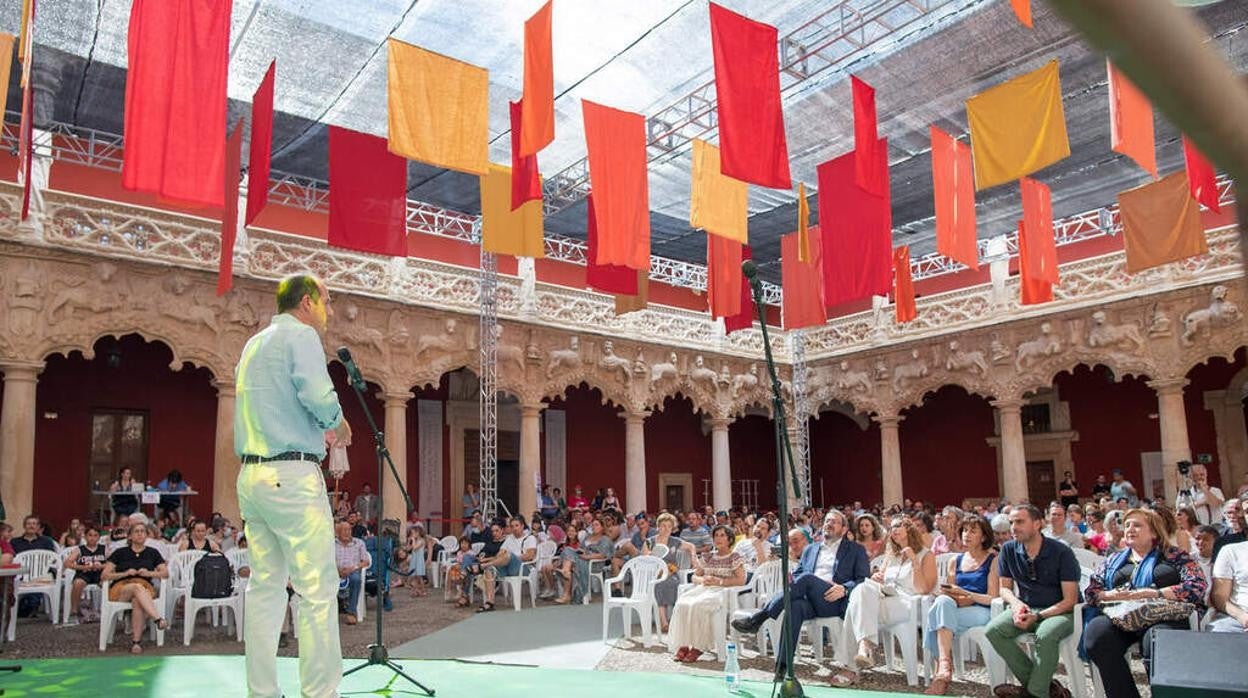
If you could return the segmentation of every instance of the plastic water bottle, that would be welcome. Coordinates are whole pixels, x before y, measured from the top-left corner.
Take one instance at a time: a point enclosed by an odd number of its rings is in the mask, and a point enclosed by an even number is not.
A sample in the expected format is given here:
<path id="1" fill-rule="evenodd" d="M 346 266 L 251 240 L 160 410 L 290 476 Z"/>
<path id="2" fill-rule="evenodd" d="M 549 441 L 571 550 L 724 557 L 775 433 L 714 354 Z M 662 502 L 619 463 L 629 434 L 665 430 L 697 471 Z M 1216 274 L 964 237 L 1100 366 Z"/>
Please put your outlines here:
<path id="1" fill-rule="evenodd" d="M 728 642 L 726 646 L 726 652 L 724 672 L 726 685 L 729 693 L 736 694 L 740 693 L 741 684 L 737 645 L 733 642 Z"/>

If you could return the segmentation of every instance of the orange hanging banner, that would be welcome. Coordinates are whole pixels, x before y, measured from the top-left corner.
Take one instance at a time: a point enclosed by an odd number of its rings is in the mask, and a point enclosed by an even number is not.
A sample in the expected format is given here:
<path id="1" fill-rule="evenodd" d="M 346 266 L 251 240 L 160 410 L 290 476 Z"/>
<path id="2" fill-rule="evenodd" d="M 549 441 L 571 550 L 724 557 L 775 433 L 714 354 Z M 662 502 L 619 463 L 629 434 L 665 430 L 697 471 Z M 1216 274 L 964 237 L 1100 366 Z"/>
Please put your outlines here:
<path id="1" fill-rule="evenodd" d="M 809 226 L 809 206 L 804 183 L 799 182 L 797 203 L 798 209 L 797 234 L 797 260 L 803 262 L 809 262 L 811 258 Z"/>
<path id="2" fill-rule="evenodd" d="M 1062 100 L 1058 61 L 1052 61 L 1040 69 L 1021 75 L 966 100 L 967 115 L 974 158 L 974 171 L 977 190 L 1009 182 L 1042 169 L 1069 156 L 1070 150 Z"/>
<path id="3" fill-rule="evenodd" d="M 489 132 L 488 93 L 489 73 L 485 69 L 391 38 L 388 42 L 388 146 L 391 153 L 424 163 L 469 174 L 484 175 L 488 173 Z"/>
<path id="4" fill-rule="evenodd" d="M 1157 173 L 1153 109 L 1146 96 L 1120 71 L 1111 63 L 1107 62 L 1111 123 L 1111 149 L 1130 158 L 1156 179 Z"/>
<path id="5" fill-rule="evenodd" d="M 524 60 L 521 128 L 519 150 L 520 156 L 532 156 L 554 140 L 554 94 L 552 40 L 552 0 L 548 2 L 524 23 Z"/>
<path id="6" fill-rule="evenodd" d="M 972 269 L 979 269 L 973 175 L 970 148 L 934 126 L 930 128 L 935 211 L 937 252 Z"/>
<path id="7" fill-rule="evenodd" d="M 910 257 L 908 245 L 903 245 L 894 249 L 893 254 L 894 280 L 894 301 L 896 322 L 900 324 L 912 321 L 917 317 L 917 311 L 910 265 Z"/>
<path id="8" fill-rule="evenodd" d="M 1016 16 L 1020 23 L 1029 28 L 1033 28 L 1032 12 L 1030 4 L 1030 0 L 1010 0 L 1012 8 Z"/>
<path id="9" fill-rule="evenodd" d="M 1033 277 L 1024 261 L 1029 255 L 1025 221 L 1019 220 L 1018 225 L 1020 291 L 1020 302 L 1024 305 L 1032 305 L 1053 301 L 1052 284 L 1042 279 L 1038 279 Z"/>
<path id="10" fill-rule="evenodd" d="M 1055 284 L 1059 282 L 1055 238 L 1055 232 L 1052 218 L 1051 195 L 1049 187 L 1031 178 L 1023 178 L 1020 182 L 1022 205 L 1027 240 L 1028 256 L 1020 256 L 1020 265 L 1026 265 L 1029 275 L 1033 278 Z"/>
<path id="11" fill-rule="evenodd" d="M 592 260 L 594 264 L 623 266 L 639 270 L 648 270 L 650 263 L 650 225 L 645 118 L 640 114 L 618 110 L 582 99 L 588 163 L 597 231 L 597 258 Z"/>
<path id="12" fill-rule="evenodd" d="M 692 168 L 690 226 L 700 228 L 709 233 L 743 243 L 747 243 L 748 197 L 748 185 L 721 173 L 720 149 L 704 141 L 695 138 L 692 142 Z"/>
<path id="13" fill-rule="evenodd" d="M 782 316 L 784 329 L 789 330 L 822 325 L 827 320 L 822 291 L 822 263 L 819 257 L 819 230 L 817 226 L 810 230 L 809 239 L 811 259 L 805 262 L 798 258 L 800 242 L 796 233 L 782 236 Z"/>
<path id="14" fill-rule="evenodd" d="M 742 246 L 739 242 L 715 235 L 707 235 L 708 307 L 713 318 L 736 316 L 741 310 L 741 288 L 743 276 L 741 271 L 742 259 Z"/>
<path id="15" fill-rule="evenodd" d="M 1128 272 L 1133 273 L 1164 264 L 1207 253 L 1208 248 L 1198 203 L 1191 197 L 1185 171 L 1179 171 L 1160 180 L 1120 193 L 1118 197 L 1123 228 Z"/>
<path id="16" fill-rule="evenodd" d="M 481 243 L 484 250 L 497 254 L 538 258 L 544 258 L 543 221 L 542 201 L 538 199 L 528 201 L 512 210 L 512 169 L 491 163 L 489 174 L 480 178 L 480 197 L 482 213 Z"/>

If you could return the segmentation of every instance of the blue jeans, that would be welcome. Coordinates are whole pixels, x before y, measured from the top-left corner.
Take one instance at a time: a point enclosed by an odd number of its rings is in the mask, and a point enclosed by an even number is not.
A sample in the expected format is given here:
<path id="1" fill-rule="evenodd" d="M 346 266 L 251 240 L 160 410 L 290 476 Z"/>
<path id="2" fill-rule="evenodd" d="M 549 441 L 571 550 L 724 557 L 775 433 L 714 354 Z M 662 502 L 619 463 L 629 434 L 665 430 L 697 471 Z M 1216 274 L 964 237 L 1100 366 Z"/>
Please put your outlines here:
<path id="1" fill-rule="evenodd" d="M 986 625 L 991 618 L 989 607 L 975 605 L 958 607 L 954 599 L 948 596 L 941 595 L 936 597 L 928 613 L 924 634 L 924 647 L 934 654 L 938 651 L 937 636 L 937 629 L 947 629 L 953 632 L 955 637 L 972 628 Z"/>
<path id="2" fill-rule="evenodd" d="M 356 611 L 363 584 L 362 570 L 355 570 L 347 578 L 347 589 L 339 589 L 338 598 L 347 598 L 347 613 L 354 615 Z"/>

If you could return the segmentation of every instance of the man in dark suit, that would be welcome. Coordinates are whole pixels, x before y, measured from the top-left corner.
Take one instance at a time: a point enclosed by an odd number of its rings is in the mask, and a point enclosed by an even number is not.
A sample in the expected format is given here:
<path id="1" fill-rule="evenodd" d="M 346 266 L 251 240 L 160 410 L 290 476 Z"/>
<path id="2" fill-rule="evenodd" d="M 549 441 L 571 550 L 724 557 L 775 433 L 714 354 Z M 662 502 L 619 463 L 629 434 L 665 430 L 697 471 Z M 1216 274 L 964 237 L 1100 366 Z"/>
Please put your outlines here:
<path id="1" fill-rule="evenodd" d="M 824 538 L 822 543 L 807 545 L 793 572 L 790 603 L 792 618 L 785 641 L 795 648 L 800 629 L 806 621 L 815 618 L 844 617 L 850 592 L 871 574 L 867 553 L 862 545 L 844 538 L 848 530 L 848 522 L 840 511 L 832 510 L 824 517 L 823 528 Z M 731 623 L 735 629 L 746 634 L 755 634 L 766 620 L 776 618 L 783 612 L 783 596 L 778 596 L 748 618 L 735 620 Z M 777 663 L 777 674 L 784 670 L 784 657 L 788 656 L 782 646 Z"/>

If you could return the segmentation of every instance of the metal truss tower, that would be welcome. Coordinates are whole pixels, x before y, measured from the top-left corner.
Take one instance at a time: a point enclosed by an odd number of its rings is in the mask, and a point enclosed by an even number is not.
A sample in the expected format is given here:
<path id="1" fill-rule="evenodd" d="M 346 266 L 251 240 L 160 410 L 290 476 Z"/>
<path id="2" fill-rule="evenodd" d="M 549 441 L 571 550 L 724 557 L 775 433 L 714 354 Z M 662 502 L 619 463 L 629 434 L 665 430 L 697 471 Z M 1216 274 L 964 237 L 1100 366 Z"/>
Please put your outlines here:
<path id="1" fill-rule="evenodd" d="M 793 441 L 794 449 L 794 456 L 804 504 L 809 507 L 812 503 L 811 486 L 811 471 L 807 390 L 808 369 L 805 358 L 804 330 L 795 330 L 791 335 L 792 377 L 792 395 L 794 403 L 793 424 L 796 437 Z"/>
<path id="2" fill-rule="evenodd" d="M 480 323 L 479 334 L 480 356 L 479 385 L 480 390 L 479 403 L 480 428 L 479 435 L 479 460 L 480 494 L 483 513 L 487 521 L 493 518 L 496 512 L 497 490 L 497 293 L 498 281 L 496 256 L 482 248 L 480 255 Z M 479 217 L 473 224 L 475 236 L 480 243 L 481 222 Z"/>

